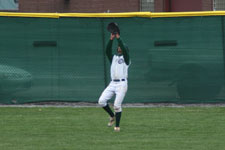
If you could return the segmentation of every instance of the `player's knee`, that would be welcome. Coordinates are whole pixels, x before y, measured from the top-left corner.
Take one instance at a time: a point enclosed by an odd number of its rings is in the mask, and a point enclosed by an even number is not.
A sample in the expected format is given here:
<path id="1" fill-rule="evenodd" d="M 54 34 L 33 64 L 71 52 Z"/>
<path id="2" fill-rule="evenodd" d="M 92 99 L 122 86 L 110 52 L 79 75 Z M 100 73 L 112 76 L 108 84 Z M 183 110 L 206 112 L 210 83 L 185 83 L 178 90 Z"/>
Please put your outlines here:
<path id="1" fill-rule="evenodd" d="M 115 106 L 114 104 L 114 111 L 117 112 L 122 112 L 122 107 L 120 106 Z"/>
<path id="2" fill-rule="evenodd" d="M 104 100 L 100 98 L 98 101 L 98 103 L 101 107 L 105 107 L 107 104 Z"/>

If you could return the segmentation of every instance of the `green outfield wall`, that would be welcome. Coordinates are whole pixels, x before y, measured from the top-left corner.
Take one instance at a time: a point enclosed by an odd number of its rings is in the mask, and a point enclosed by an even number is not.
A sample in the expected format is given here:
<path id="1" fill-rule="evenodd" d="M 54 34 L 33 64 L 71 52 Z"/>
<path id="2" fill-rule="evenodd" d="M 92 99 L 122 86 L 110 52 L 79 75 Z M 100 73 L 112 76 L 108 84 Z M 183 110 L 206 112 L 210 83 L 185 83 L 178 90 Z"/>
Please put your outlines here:
<path id="1" fill-rule="evenodd" d="M 110 36 L 106 29 L 109 22 L 117 22 L 120 28 L 123 41 L 127 44 L 130 50 L 131 66 L 129 67 L 128 92 L 124 103 L 157 102 L 180 103 L 208 103 L 225 102 L 225 20 L 224 16 L 225 12 L 190 12 L 188 13 L 144 13 L 86 14 L 55 14 L 47 13 L 43 14 L 15 13 L 0 13 L 0 103 L 11 104 L 50 101 L 70 101 L 97 102 L 101 93 L 110 81 L 110 75 L 109 73 L 110 65 L 105 55 L 105 48 Z M 115 52 L 117 43 L 115 40 L 113 47 Z"/>

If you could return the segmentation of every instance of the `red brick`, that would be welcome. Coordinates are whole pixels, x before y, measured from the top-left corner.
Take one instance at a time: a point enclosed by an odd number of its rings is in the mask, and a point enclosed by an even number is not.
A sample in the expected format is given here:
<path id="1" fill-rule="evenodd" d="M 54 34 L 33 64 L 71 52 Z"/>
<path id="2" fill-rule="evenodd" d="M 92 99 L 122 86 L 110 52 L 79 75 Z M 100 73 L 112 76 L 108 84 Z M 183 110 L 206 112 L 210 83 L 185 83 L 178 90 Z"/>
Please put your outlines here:
<path id="1" fill-rule="evenodd" d="M 62 12 L 60 13 L 67 12 L 87 13 L 94 12 L 92 13 L 100 12 L 98 13 L 106 12 L 109 10 L 111 12 L 135 12 L 140 11 L 140 1 L 142 0 L 19 0 L 19 11 L 22 12 Z M 163 12 L 165 9 L 165 0 L 155 0 L 155 4 L 154 9 L 155 7 L 155 12 Z M 202 6 L 201 10 L 206 11 L 212 10 L 212 0 L 202 0 Z"/>
<path id="2" fill-rule="evenodd" d="M 19 11 L 22 12 L 85 12 L 107 12 L 107 10 L 110 10 L 110 12 L 130 12 L 139 11 L 139 1 L 141 0 L 122 0 L 124 1 L 118 0 L 113 0 L 115 1 L 109 0 L 67 0 L 69 1 L 63 0 L 34 0 L 30 1 L 24 0 L 20 0 L 19 3 Z"/>

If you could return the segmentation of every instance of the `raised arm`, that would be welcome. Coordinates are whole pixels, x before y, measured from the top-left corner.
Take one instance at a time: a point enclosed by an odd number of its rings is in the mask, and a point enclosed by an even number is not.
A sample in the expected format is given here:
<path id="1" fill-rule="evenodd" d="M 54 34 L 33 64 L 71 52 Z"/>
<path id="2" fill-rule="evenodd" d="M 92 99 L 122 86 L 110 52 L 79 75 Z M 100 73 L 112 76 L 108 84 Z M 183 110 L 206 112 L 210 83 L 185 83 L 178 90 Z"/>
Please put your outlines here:
<path id="1" fill-rule="evenodd" d="M 112 47 L 113 41 L 115 37 L 115 35 L 111 34 L 110 39 L 107 44 L 106 49 L 106 54 L 110 62 L 111 64 L 112 62 L 112 57 L 113 59 L 112 51 Z"/>
<path id="2" fill-rule="evenodd" d="M 130 62 L 128 61 L 130 61 L 128 47 L 126 46 L 125 45 L 120 37 L 119 33 L 118 35 L 117 33 L 116 36 L 119 46 L 122 50 L 122 51 L 124 58 L 126 64 L 129 65 Z"/>

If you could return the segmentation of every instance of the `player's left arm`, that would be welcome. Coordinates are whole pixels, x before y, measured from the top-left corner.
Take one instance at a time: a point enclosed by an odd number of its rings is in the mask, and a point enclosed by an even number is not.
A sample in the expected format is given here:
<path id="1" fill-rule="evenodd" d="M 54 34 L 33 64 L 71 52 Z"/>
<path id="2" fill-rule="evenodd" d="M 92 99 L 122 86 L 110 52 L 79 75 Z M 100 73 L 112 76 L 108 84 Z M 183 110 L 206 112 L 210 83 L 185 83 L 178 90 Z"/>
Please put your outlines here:
<path id="1" fill-rule="evenodd" d="M 124 58 L 126 64 L 129 65 L 130 64 L 129 60 L 130 62 L 128 47 L 126 46 L 125 45 L 122 40 L 119 34 L 116 34 L 116 37 L 119 45 L 122 50 L 122 51 Z"/>

